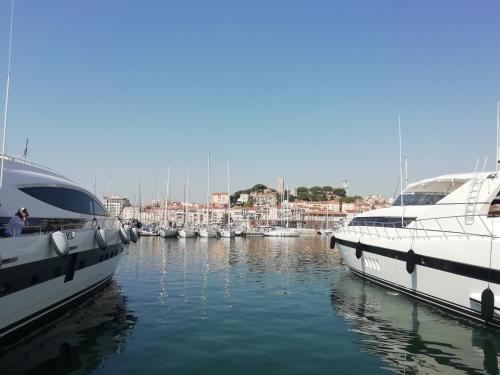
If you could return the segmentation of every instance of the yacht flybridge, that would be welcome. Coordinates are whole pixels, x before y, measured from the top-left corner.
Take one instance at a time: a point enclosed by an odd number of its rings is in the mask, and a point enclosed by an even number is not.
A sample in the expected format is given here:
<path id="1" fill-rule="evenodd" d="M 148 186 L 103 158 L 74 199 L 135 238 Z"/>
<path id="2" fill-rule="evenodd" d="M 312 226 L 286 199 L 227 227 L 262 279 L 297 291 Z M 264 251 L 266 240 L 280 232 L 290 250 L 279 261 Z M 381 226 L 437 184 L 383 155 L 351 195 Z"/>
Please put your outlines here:
<path id="1" fill-rule="evenodd" d="M 0 191 L 0 341 L 14 335 L 21 328 L 27 329 L 42 318 L 47 318 L 54 312 L 73 303 L 105 286 L 111 279 L 117 267 L 125 245 L 131 240 L 136 241 L 138 237 L 137 230 L 123 226 L 118 218 L 112 218 L 96 197 L 56 171 L 26 161 L 0 155 L 4 163 L 3 185 Z M 5 225 L 9 219 L 20 207 L 27 207 L 31 215 L 26 228 L 12 237 L 3 237 Z"/>
<path id="2" fill-rule="evenodd" d="M 409 185 L 391 207 L 374 210 L 358 215 L 347 225 L 337 230 L 331 240 L 331 247 L 337 245 L 343 259 L 354 273 L 374 282 L 463 315 L 500 326 L 500 220 L 500 177 L 496 172 L 482 173 L 448 175 L 425 180 Z"/>

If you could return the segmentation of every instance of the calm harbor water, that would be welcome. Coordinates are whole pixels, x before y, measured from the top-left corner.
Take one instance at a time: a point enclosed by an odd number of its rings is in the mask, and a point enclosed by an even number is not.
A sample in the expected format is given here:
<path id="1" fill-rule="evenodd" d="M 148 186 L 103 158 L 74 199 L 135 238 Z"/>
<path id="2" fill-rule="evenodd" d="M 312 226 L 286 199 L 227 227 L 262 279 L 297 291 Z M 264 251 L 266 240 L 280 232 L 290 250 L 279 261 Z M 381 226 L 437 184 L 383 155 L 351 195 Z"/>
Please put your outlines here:
<path id="1" fill-rule="evenodd" d="M 327 238 L 318 236 L 296 238 L 180 239 L 143 238 L 127 249 L 110 287 L 45 327 L 0 352 L 1 374 L 236 374 L 392 374 L 482 374 L 498 374 L 498 352 L 500 348 L 500 332 L 447 313 L 357 278 L 343 266 L 336 251 L 329 250 Z"/>

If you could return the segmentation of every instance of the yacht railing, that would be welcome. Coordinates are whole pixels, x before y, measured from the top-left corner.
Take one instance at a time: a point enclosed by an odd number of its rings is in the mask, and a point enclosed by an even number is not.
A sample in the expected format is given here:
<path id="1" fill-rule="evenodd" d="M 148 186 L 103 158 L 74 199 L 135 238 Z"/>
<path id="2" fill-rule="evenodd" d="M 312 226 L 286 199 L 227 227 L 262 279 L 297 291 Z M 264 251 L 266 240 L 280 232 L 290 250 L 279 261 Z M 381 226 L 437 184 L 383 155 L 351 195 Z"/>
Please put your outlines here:
<path id="1" fill-rule="evenodd" d="M 470 219 L 471 215 L 463 215 L 459 216 L 451 216 L 430 218 L 416 219 L 402 228 L 400 224 L 374 221 L 368 221 L 363 223 L 363 225 L 345 225 L 338 228 L 334 233 L 346 233 L 364 236 L 371 236 L 379 238 L 404 240 L 402 239 L 420 239 L 424 240 L 439 239 L 457 239 L 465 237 L 468 239 L 472 237 L 481 238 L 500 238 L 500 227 L 497 234 L 494 233 L 495 220 L 498 220 L 498 225 L 500 225 L 500 218 L 490 217 L 483 215 L 475 215 L 475 219 L 473 224 L 466 224 L 466 220 Z"/>
<path id="2" fill-rule="evenodd" d="M 10 156 L 6 154 L 0 154 L 0 159 L 9 160 L 7 161 L 12 161 L 26 165 L 42 169 L 57 175 L 62 176 L 64 175 L 60 172 L 56 170 L 40 164 L 28 161 L 24 159 L 12 156 Z"/>
<path id="3" fill-rule="evenodd" d="M 25 226 L 20 234 L 14 233 L 13 237 L 40 235 L 48 234 L 56 231 L 69 232 L 78 232 L 96 230 L 98 227 L 106 229 L 114 228 L 115 229 L 119 228 L 121 225 L 120 221 L 116 218 L 109 218 L 105 219 L 90 220 L 83 222 L 75 223 L 39 225 L 31 225 Z M 4 225 L 0 226 L 0 230 L 4 230 L 8 225 Z M 2 237 L 0 234 L 0 238 L 12 238 L 10 237 Z"/>

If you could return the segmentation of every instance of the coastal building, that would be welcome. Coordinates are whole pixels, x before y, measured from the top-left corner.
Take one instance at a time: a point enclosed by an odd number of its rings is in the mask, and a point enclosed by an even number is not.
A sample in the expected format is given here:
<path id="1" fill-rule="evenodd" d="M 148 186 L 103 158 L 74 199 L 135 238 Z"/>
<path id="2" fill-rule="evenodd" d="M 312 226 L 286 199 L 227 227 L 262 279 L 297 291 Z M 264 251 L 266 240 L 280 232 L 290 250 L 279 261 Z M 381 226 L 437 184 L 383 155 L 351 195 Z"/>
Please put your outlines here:
<path id="1" fill-rule="evenodd" d="M 226 192 L 217 192 L 212 194 L 212 199 L 211 203 L 217 205 L 228 205 L 229 201 L 229 194 Z"/>
<path id="2" fill-rule="evenodd" d="M 105 207 L 113 217 L 117 217 L 121 215 L 122 213 L 123 208 L 126 207 L 130 206 L 130 203 L 128 199 L 122 196 L 118 195 L 114 195 L 112 196 L 104 196 L 102 201 Z"/>
<path id="3" fill-rule="evenodd" d="M 231 208 L 231 217 L 234 222 L 247 222 L 276 225 L 284 224 L 287 220 L 292 226 L 303 226 L 311 228 L 317 228 L 324 225 L 335 226 L 359 213 L 376 208 L 388 207 L 392 204 L 391 200 L 378 195 L 368 195 L 348 203 L 342 201 L 341 197 L 335 196 L 328 200 L 320 201 L 296 200 L 279 204 L 277 192 L 269 188 L 261 192 L 253 192 L 249 194 L 242 194 L 238 200 L 238 204 Z M 207 222 L 207 204 L 190 203 L 186 213 L 185 202 L 170 202 L 168 221 L 180 226 L 185 222 L 198 226 Z M 135 218 L 146 224 L 151 223 L 162 223 L 166 214 L 164 203 L 160 201 L 153 202 L 142 207 L 128 205 L 120 209 L 124 220 Z M 212 194 L 212 199 L 214 203 L 210 204 L 208 222 L 221 225 L 227 221 L 227 206 L 229 197 L 226 192 Z M 111 209 L 120 210 L 119 205 Z"/>
<path id="4" fill-rule="evenodd" d="M 254 203 L 254 206 L 276 206 L 277 204 L 277 193 L 269 189 L 267 189 L 262 192 L 254 192 L 250 193 L 250 197 L 251 197 Z"/>
<path id="5" fill-rule="evenodd" d="M 240 195 L 237 201 L 238 204 L 244 204 L 248 202 L 250 198 L 250 195 L 245 193 L 244 193 Z"/>
<path id="6" fill-rule="evenodd" d="M 284 178 L 278 178 L 277 181 L 277 185 L 276 189 L 279 194 L 283 194 L 285 190 Z"/>

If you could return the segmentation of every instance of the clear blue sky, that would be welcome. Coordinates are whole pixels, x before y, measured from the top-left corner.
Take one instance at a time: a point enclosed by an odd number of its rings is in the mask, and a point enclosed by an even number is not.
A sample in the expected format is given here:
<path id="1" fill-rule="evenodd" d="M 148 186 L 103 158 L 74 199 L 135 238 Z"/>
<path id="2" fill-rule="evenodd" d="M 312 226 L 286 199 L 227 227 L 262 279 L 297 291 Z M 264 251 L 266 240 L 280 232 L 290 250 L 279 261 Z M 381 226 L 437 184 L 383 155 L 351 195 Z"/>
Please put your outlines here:
<path id="1" fill-rule="evenodd" d="M 143 200 L 151 197 L 156 174 L 159 194 L 164 191 L 167 165 L 171 158 L 173 198 L 181 198 L 189 159 L 192 167 L 192 197 L 201 201 L 206 187 L 206 159 L 209 144 L 213 154 L 213 190 L 225 190 L 225 161 L 230 158 L 233 190 L 259 183 L 275 186 L 277 177 L 285 177 L 289 185 L 338 185 L 347 178 L 352 193 L 393 195 L 399 176 L 398 158 L 397 113 L 401 113 L 405 153 L 409 156 L 409 180 L 474 169 L 475 158 L 488 156 L 490 169 L 494 168 L 496 103 L 500 96 L 500 3 L 496 1 L 404 1 L 400 0 L 332 1 L 237 1 L 134 1 L 118 0 L 54 1 L 16 0 L 11 95 L 8 137 L 8 152 L 22 154 L 25 138 L 31 139 L 30 159 L 52 166 L 91 190 L 96 175 L 99 195 L 106 190 L 111 171 L 114 191 L 131 197 L 142 180 Z M 0 0 L 0 79 L 2 100 L 5 88 L 10 0 Z"/>

